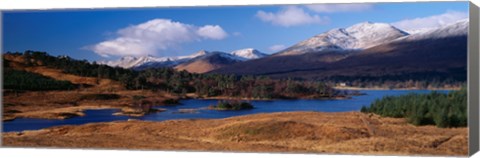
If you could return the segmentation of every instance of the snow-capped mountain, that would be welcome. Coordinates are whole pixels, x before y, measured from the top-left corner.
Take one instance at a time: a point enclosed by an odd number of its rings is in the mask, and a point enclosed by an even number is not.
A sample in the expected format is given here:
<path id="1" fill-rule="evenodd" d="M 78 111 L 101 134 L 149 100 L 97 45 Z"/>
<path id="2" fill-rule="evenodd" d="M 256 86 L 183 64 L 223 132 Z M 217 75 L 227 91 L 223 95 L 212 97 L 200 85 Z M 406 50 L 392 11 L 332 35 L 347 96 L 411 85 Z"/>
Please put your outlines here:
<path id="1" fill-rule="evenodd" d="M 301 54 L 311 52 L 316 52 L 328 50 L 331 51 L 356 50 L 360 50 L 368 48 L 374 46 L 408 35 L 408 33 L 397 28 L 389 24 L 383 23 L 364 22 L 352 26 L 347 28 L 341 28 L 333 29 L 324 33 L 320 34 L 308 39 L 301 42 L 276 54 L 284 55 Z"/>
<path id="2" fill-rule="evenodd" d="M 170 60 L 167 58 L 158 58 L 151 56 L 133 57 L 135 56 L 126 56 L 119 59 L 120 60 L 112 61 L 101 61 L 97 63 L 102 64 L 103 64 L 111 66 L 116 67 L 130 68 L 135 66 L 150 62 L 164 62 Z"/>
<path id="3" fill-rule="evenodd" d="M 190 59 L 190 60 L 186 62 L 188 62 L 200 59 L 208 58 L 212 56 L 221 56 L 223 58 L 238 61 L 244 61 L 244 58 L 242 57 L 231 54 L 225 52 L 217 51 L 207 51 L 203 50 L 191 55 L 195 57 L 191 58 Z"/>
<path id="4" fill-rule="evenodd" d="M 243 58 L 243 60 L 250 60 L 255 59 L 262 58 L 268 55 L 257 50 L 252 48 L 245 48 L 247 49 L 242 49 L 233 51 L 229 54 Z"/>
<path id="5" fill-rule="evenodd" d="M 463 20 L 458 22 L 413 34 L 409 34 L 387 24 L 369 23 L 358 24 L 345 29 L 334 29 L 298 43 L 284 51 L 256 60 L 252 60 L 231 65 L 213 70 L 208 73 L 247 75 L 265 75 L 275 78 L 333 79 L 337 77 L 341 79 L 360 77 L 382 78 L 387 79 L 393 76 L 400 78 L 416 78 L 424 80 L 449 76 L 462 80 L 466 70 L 467 46 L 468 20 Z M 289 55 L 281 55 L 284 53 Z"/>
<path id="6" fill-rule="evenodd" d="M 208 52 L 202 50 L 195 53 L 191 55 L 186 56 L 170 57 L 156 57 L 148 55 L 148 56 L 135 57 L 133 56 L 126 56 L 114 61 L 101 61 L 97 63 L 102 64 L 108 65 L 114 67 L 131 68 L 151 66 L 162 67 L 171 67 L 187 61 L 196 57 L 206 55 Z"/>
<path id="7" fill-rule="evenodd" d="M 97 63 L 108 65 L 114 67 L 130 68 L 139 69 L 143 69 L 153 67 L 173 67 L 193 60 L 197 60 L 201 58 L 206 58 L 213 55 L 218 55 L 223 57 L 221 58 L 230 59 L 236 61 L 245 61 L 253 59 L 259 59 L 267 55 L 255 49 L 251 48 L 246 48 L 248 49 L 243 49 L 235 51 L 228 53 L 217 51 L 211 51 L 201 50 L 190 55 L 185 56 L 167 57 L 156 57 L 148 55 L 148 56 L 135 57 L 131 56 L 126 56 L 114 61 L 100 61 Z"/>

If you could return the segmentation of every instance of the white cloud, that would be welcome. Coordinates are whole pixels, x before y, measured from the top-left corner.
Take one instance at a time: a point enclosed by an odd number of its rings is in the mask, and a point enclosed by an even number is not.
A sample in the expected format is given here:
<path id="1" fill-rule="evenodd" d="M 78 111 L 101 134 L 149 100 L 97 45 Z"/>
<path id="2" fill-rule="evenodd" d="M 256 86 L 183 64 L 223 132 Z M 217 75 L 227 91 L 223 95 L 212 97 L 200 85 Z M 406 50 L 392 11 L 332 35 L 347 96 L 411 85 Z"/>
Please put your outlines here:
<path id="1" fill-rule="evenodd" d="M 207 25 L 198 29 L 197 34 L 205 38 L 215 39 L 218 40 L 223 39 L 227 37 L 227 33 L 218 25 Z"/>
<path id="2" fill-rule="evenodd" d="M 269 22 L 275 25 L 278 25 L 286 27 L 317 23 L 318 24 L 325 24 L 329 22 L 329 18 L 327 17 L 321 17 L 318 15 L 311 15 L 305 12 L 302 8 L 292 6 L 284 8 L 278 12 L 275 13 L 262 11 L 258 11 L 256 15 L 258 18 L 265 22 Z"/>
<path id="3" fill-rule="evenodd" d="M 225 38 L 229 35 L 219 26 L 215 25 L 196 26 L 173 21 L 169 19 L 153 19 L 142 24 L 134 25 L 118 30 L 114 39 L 104 41 L 90 47 L 91 50 L 104 57 L 115 56 L 129 56 L 127 55 L 135 56 L 154 55 L 180 46 L 181 44 L 194 41 L 200 41 L 204 39 L 220 40 Z"/>
<path id="4" fill-rule="evenodd" d="M 306 7 L 311 10 L 315 12 L 321 13 L 325 13 L 344 12 L 356 12 L 369 10 L 373 8 L 373 5 L 371 4 L 313 4 L 311 5 L 307 5 Z"/>
<path id="5" fill-rule="evenodd" d="M 281 44 L 276 44 L 278 45 L 273 45 L 269 47 L 269 50 L 275 52 L 280 51 L 286 48 L 286 46 Z"/>
<path id="6" fill-rule="evenodd" d="M 454 22 L 468 18 L 468 13 L 464 12 L 452 11 L 446 11 L 448 12 L 442 14 L 425 17 L 420 18 L 408 19 L 392 23 L 392 25 L 398 28 L 408 31 L 427 29 L 433 28 L 453 23 Z"/>
<path id="7" fill-rule="evenodd" d="M 151 54 L 155 54 L 157 48 L 155 46 L 152 42 L 145 42 L 139 39 L 124 37 L 121 37 L 111 40 L 104 41 L 95 45 L 90 49 L 101 56 L 105 57 L 114 56 L 141 56 Z"/>

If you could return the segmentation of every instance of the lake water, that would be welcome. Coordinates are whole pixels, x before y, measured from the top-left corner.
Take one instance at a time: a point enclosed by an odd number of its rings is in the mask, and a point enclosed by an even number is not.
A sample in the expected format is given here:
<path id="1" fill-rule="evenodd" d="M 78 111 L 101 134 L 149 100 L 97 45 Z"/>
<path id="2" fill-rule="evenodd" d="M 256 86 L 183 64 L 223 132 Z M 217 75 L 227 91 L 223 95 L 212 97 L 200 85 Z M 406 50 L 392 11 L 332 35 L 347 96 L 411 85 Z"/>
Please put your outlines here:
<path id="1" fill-rule="evenodd" d="M 396 96 L 411 93 L 427 93 L 432 92 L 429 90 L 365 90 L 360 92 L 367 94 L 366 95 L 356 96 L 346 100 L 305 100 L 301 99 L 297 100 L 283 100 L 261 101 L 249 101 L 255 108 L 250 110 L 230 111 L 221 111 L 205 109 L 210 105 L 216 104 L 219 100 L 206 100 L 192 99 L 180 101 L 181 105 L 167 106 L 157 106 L 157 108 L 163 108 L 168 110 L 163 112 L 149 114 L 141 117 L 117 116 L 111 115 L 120 110 L 116 109 L 86 110 L 85 113 L 86 115 L 82 117 L 78 117 L 62 120 L 20 118 L 7 122 L 3 122 L 3 132 L 7 132 L 29 130 L 35 130 L 54 126 L 65 125 L 76 125 L 89 123 L 117 121 L 132 119 L 146 120 L 151 121 L 158 121 L 178 119 L 222 118 L 251 114 L 276 112 L 299 111 L 341 112 L 352 111 L 359 111 L 363 105 L 367 106 L 376 99 L 386 96 Z M 194 113 L 181 113 L 182 109 L 196 109 Z M 438 91 L 441 92 L 446 93 L 449 91 Z"/>

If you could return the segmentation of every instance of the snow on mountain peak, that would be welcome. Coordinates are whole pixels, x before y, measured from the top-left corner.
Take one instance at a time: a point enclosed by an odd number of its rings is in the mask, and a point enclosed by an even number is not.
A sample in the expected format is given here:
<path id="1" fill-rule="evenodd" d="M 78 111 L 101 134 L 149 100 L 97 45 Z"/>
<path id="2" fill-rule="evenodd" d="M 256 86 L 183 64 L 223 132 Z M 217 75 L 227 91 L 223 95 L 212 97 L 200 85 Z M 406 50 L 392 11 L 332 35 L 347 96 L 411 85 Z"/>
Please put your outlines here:
<path id="1" fill-rule="evenodd" d="M 253 48 L 246 48 L 244 49 L 236 50 L 231 52 L 230 54 L 243 58 L 243 60 L 248 60 L 261 58 L 267 56 L 267 55 Z"/>
<path id="2" fill-rule="evenodd" d="M 280 53 L 281 54 L 301 54 L 311 52 L 316 52 L 326 50 L 336 50 L 340 51 L 345 50 L 351 50 L 364 49 L 401 37 L 408 35 L 409 34 L 389 24 L 384 23 L 362 22 L 351 26 L 347 28 L 341 28 L 333 29 L 303 41 L 291 47 Z"/>
<path id="3" fill-rule="evenodd" d="M 468 33 L 469 24 L 469 20 L 467 19 L 463 19 L 465 20 L 460 20 L 452 24 L 442 26 L 438 28 L 434 28 L 423 31 L 400 38 L 395 40 L 396 41 L 400 41 L 405 40 L 409 41 L 427 39 L 443 38 L 447 37 L 456 36 L 466 36 Z"/>
<path id="4" fill-rule="evenodd" d="M 141 56 L 139 57 L 131 56 L 125 56 L 117 60 L 113 61 L 101 61 L 97 63 L 102 64 L 108 65 L 114 67 L 131 68 L 148 63 L 157 62 L 164 62 L 172 60 L 171 58 L 166 57 L 162 57 L 160 58 L 149 55 L 145 56 Z"/>
<path id="5" fill-rule="evenodd" d="M 383 23 L 364 22 L 364 23 L 357 24 L 345 29 L 348 34 L 356 39 L 353 45 L 349 46 L 351 47 L 346 49 L 365 49 L 382 43 L 388 41 L 404 36 L 409 34 L 389 24 Z"/>
<path id="6" fill-rule="evenodd" d="M 425 33 L 429 32 L 433 32 L 433 31 L 447 27 L 454 27 L 450 29 L 454 29 L 453 28 L 457 27 L 458 34 L 459 33 L 466 33 L 468 29 L 469 19 L 468 18 L 460 20 L 459 20 L 455 22 L 449 24 L 445 24 L 435 27 L 429 27 L 425 28 L 415 29 L 405 30 L 408 32 L 412 35 L 415 34 Z M 454 30 L 450 30 L 452 31 Z"/>

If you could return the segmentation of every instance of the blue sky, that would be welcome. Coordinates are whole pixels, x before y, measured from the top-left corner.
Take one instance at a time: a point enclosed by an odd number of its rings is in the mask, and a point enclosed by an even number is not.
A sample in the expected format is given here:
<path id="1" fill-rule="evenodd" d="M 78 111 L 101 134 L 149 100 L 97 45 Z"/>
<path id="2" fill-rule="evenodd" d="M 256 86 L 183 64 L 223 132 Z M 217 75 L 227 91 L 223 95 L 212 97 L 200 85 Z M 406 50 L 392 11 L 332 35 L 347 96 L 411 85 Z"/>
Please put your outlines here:
<path id="1" fill-rule="evenodd" d="M 219 7 L 187 7 L 165 8 L 121 9 L 64 10 L 46 11 L 9 11 L 3 13 L 3 52 L 10 51 L 38 50 L 47 52 L 53 55 L 68 55 L 77 59 L 98 60 L 112 60 L 127 55 L 140 56 L 144 55 L 163 56 L 174 56 L 191 54 L 199 50 L 215 50 L 228 52 L 244 48 L 255 48 L 267 53 L 272 53 L 315 35 L 334 28 L 345 27 L 365 21 L 389 23 L 402 29 L 410 30 L 435 27 L 468 17 L 468 2 L 425 2 L 421 3 L 385 3 L 342 5 L 334 4 L 309 6 L 305 5 L 285 6 L 241 6 Z"/>

